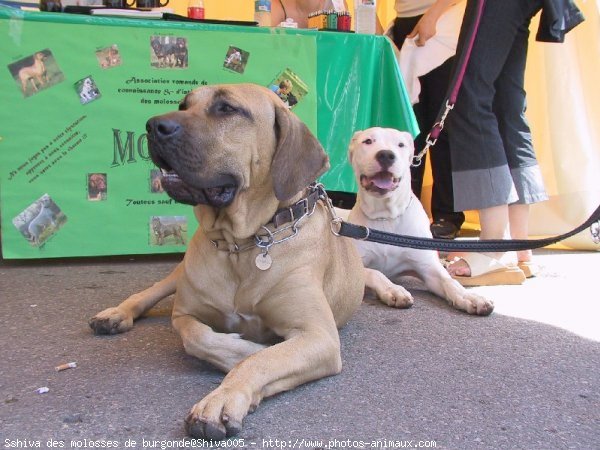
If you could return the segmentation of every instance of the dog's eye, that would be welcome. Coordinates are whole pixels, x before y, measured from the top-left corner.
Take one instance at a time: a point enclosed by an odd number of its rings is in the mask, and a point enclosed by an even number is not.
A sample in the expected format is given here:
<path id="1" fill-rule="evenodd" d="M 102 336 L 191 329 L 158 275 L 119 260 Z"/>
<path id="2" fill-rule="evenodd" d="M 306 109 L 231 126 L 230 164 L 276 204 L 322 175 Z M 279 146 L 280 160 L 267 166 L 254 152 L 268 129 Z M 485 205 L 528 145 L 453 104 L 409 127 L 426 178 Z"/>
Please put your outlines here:
<path id="1" fill-rule="evenodd" d="M 186 110 L 186 106 L 185 102 L 181 102 L 178 106 L 178 110 L 181 111 L 182 111 Z"/>
<path id="2" fill-rule="evenodd" d="M 370 145 L 373 143 L 373 140 L 369 138 L 368 138 L 364 140 L 363 143 L 363 144 Z"/>
<path id="3" fill-rule="evenodd" d="M 210 115 L 217 117 L 227 118 L 237 116 L 246 118 L 253 121 L 252 114 L 242 106 L 238 104 L 233 104 L 228 101 L 223 95 L 217 95 L 217 97 L 209 107 L 207 111 Z"/>
<path id="4" fill-rule="evenodd" d="M 405 147 L 405 143 L 403 142 L 401 142 L 397 145 L 401 148 Z"/>
<path id="5" fill-rule="evenodd" d="M 224 114 L 231 114 L 237 111 L 237 109 L 231 105 L 225 102 L 220 102 L 222 103 L 219 103 L 216 109 L 217 112 Z"/>

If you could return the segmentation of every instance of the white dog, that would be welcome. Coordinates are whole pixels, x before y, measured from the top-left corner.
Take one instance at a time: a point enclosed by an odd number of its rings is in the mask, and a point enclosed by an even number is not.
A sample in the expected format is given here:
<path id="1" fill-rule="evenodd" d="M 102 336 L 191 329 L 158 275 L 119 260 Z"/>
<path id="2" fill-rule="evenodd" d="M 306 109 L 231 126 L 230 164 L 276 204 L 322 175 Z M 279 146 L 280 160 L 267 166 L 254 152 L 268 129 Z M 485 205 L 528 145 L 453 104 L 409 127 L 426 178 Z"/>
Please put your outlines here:
<path id="1" fill-rule="evenodd" d="M 415 152 L 411 134 L 393 129 L 381 128 L 371 128 L 355 133 L 350 144 L 349 158 L 359 184 L 356 203 L 349 215 L 349 222 L 392 233 L 421 237 L 432 238 L 428 218 L 421 204 L 411 190 L 410 167 Z M 404 273 L 415 275 L 423 281 L 428 290 L 445 299 L 455 308 L 472 314 L 487 315 L 493 311 L 493 303 L 479 295 L 468 291 L 450 276 L 439 260 L 437 252 L 433 250 L 420 250 L 355 240 L 366 269 L 366 286 L 374 290 L 380 300 L 390 306 L 402 308 L 410 307 L 414 301 L 408 290 L 391 282 Z"/>
<path id="2" fill-rule="evenodd" d="M 98 96 L 98 92 L 91 78 L 85 78 L 82 84 L 80 93 L 80 97 L 81 103 L 86 103 L 94 99 Z"/>
<path id="3" fill-rule="evenodd" d="M 39 202 L 40 210 L 34 219 L 28 224 L 28 231 L 33 243 L 37 245 L 40 243 L 40 238 L 43 232 L 50 226 L 56 226 L 55 216 L 52 210 L 50 209 L 51 201 L 49 197 L 44 196 Z"/>
<path id="4" fill-rule="evenodd" d="M 225 65 L 228 67 L 232 66 L 237 67 L 242 63 L 242 56 L 240 52 L 241 51 L 236 50 L 235 51 L 231 53 L 227 59 L 226 58 Z"/>

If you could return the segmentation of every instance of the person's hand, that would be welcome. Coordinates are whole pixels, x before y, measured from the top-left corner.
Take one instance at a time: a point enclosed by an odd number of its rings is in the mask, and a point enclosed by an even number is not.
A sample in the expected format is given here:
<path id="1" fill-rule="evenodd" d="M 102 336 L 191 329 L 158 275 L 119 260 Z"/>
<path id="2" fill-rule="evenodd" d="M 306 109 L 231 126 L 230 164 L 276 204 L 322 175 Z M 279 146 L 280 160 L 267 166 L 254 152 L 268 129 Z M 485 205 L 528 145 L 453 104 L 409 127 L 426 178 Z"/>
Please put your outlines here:
<path id="1" fill-rule="evenodd" d="M 421 18 L 418 22 L 415 27 L 407 37 L 408 39 L 416 38 L 415 41 L 416 45 L 420 47 L 424 46 L 429 39 L 433 37 L 436 33 L 436 29 L 437 17 L 427 11 Z"/>
<path id="2" fill-rule="evenodd" d="M 415 41 L 416 45 L 421 47 L 425 45 L 427 41 L 435 35 L 437 22 L 441 15 L 450 7 L 455 4 L 462 2 L 464 0 L 436 0 L 428 10 L 423 15 L 415 27 L 407 37 L 411 39 L 416 38 Z"/>

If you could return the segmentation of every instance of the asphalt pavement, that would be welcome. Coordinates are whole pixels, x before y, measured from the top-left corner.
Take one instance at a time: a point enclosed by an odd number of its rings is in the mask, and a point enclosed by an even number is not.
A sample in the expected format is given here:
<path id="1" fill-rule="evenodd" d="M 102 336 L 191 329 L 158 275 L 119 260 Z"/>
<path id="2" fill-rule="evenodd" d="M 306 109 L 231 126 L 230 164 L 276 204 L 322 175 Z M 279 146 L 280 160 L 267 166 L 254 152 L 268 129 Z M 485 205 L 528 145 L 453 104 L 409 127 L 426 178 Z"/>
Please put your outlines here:
<path id="1" fill-rule="evenodd" d="M 495 300 L 496 308 L 490 317 L 473 317 L 450 308 L 441 300 L 422 290 L 420 282 L 406 277 L 404 281 L 415 297 L 415 305 L 410 310 L 395 310 L 368 298 L 341 333 L 343 367 L 342 374 L 317 381 L 268 399 L 244 421 L 244 428 L 238 438 L 221 444 L 229 448 L 387 448 L 486 449 L 600 449 L 600 257 L 599 253 L 540 250 L 535 254 L 544 271 L 521 286 L 473 288 Z M 0 296 L 3 309 L 0 348 L 0 448 L 79 448 L 202 448 L 207 443 L 185 440 L 183 420 L 190 407 L 219 384 L 223 375 L 211 366 L 186 355 L 169 319 L 172 300 L 166 299 L 124 335 L 94 337 L 86 322 L 92 315 L 165 276 L 181 257 L 173 256 L 101 258 L 77 260 L 0 261 Z M 56 366 L 75 361 L 76 367 L 57 372 Z"/>

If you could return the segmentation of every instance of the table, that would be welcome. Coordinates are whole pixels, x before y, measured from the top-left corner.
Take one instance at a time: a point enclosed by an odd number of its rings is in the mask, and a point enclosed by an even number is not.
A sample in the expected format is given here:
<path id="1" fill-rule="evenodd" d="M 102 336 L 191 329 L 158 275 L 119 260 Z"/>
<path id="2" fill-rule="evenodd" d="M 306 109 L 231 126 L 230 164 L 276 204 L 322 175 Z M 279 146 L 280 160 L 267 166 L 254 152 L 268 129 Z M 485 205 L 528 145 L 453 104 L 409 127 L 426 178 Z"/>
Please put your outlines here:
<path id="1" fill-rule="evenodd" d="M 3 257 L 10 259 L 182 252 L 197 225 L 190 207 L 173 203 L 155 184 L 155 172 L 147 154 L 144 124 L 148 117 L 175 109 L 180 98 L 195 86 L 205 84 L 251 82 L 267 86 L 286 77 L 292 79 L 298 102 L 292 109 L 317 136 L 331 158 L 331 169 L 321 180 L 329 191 L 356 192 L 355 180 L 346 159 L 347 146 L 354 131 L 376 125 L 401 129 L 415 134 L 418 130 L 390 42 L 385 37 L 347 33 L 248 27 L 228 25 L 29 12 L 0 7 L 1 64 L 8 68 L 0 74 L 1 127 L 0 132 L 0 198 Z M 183 239 L 171 236 L 159 242 L 152 226 L 158 222 L 180 228 Z M 38 80 L 35 75 L 35 58 L 43 60 L 46 79 Z M 242 55 L 241 62 L 229 57 L 237 50 Z"/>

